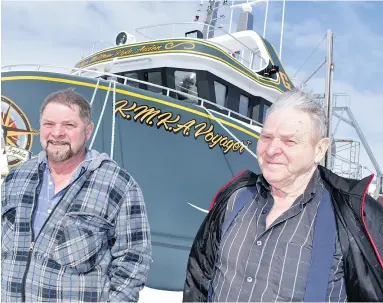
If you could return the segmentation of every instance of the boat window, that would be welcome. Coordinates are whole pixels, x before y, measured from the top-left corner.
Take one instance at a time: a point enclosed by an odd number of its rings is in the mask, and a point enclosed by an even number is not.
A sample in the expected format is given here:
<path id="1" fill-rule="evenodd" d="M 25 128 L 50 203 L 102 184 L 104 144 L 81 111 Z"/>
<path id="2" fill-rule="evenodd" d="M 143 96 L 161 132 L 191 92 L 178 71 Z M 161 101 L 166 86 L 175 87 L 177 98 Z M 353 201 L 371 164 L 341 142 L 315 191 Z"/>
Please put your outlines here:
<path id="1" fill-rule="evenodd" d="M 245 116 L 248 116 L 249 99 L 248 97 L 241 94 L 240 96 L 239 107 L 239 113 Z"/>
<path id="2" fill-rule="evenodd" d="M 162 78 L 161 71 L 154 71 L 152 72 L 145 72 L 144 75 L 145 81 L 158 85 L 163 85 L 162 82 Z M 158 93 L 162 93 L 162 89 L 161 88 L 149 85 L 147 85 L 147 90 Z"/>
<path id="3" fill-rule="evenodd" d="M 216 102 L 217 104 L 222 106 L 226 106 L 227 91 L 227 87 L 219 82 L 215 81 L 214 82 L 215 94 L 216 98 Z"/>
<path id="4" fill-rule="evenodd" d="M 197 100 L 198 95 L 196 77 L 196 73 L 194 72 L 182 71 L 176 71 L 174 72 L 175 84 L 175 90 L 183 92 L 192 95 L 196 96 L 196 98 L 186 96 L 186 95 L 181 94 L 177 94 L 177 98 L 180 100 Z"/>
<path id="5" fill-rule="evenodd" d="M 264 104 L 264 108 L 263 106 L 264 110 L 263 111 L 262 124 L 264 122 L 266 117 L 267 111 L 269 109 L 269 105 Z"/>
<path id="6" fill-rule="evenodd" d="M 259 122 L 259 116 L 260 108 L 260 104 L 257 104 L 253 106 L 251 116 L 252 119 Z"/>
<path id="7" fill-rule="evenodd" d="M 123 74 L 124 77 L 132 78 L 134 79 L 138 79 L 138 75 L 137 72 L 131 72 Z M 139 83 L 131 80 L 127 80 L 125 84 L 133 87 L 137 87 L 137 88 L 139 87 Z M 125 81 L 125 79 L 121 79 L 124 81 Z"/>

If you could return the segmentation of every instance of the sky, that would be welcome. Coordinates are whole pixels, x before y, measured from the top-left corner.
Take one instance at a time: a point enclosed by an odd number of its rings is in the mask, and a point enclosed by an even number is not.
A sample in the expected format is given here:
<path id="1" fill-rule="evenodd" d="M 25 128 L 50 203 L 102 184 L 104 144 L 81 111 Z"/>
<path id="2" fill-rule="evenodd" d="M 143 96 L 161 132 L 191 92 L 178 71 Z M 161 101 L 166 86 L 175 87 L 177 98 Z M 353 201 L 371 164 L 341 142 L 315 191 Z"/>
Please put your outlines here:
<path id="1" fill-rule="evenodd" d="M 334 34 L 334 73 L 333 92 L 337 95 L 334 100 L 337 106 L 349 106 L 380 166 L 383 171 L 383 128 L 381 116 L 383 112 L 383 73 L 380 65 L 383 61 L 383 35 L 380 31 L 383 27 L 383 2 L 373 1 L 286 1 L 283 39 L 282 60 L 290 77 L 294 77 L 296 83 L 306 80 L 325 58 L 326 52 L 326 33 L 330 28 Z M 140 27 L 175 22 L 193 22 L 200 1 L 110 1 L 106 2 L 66 1 L 3 1 L 1 3 L 1 65 L 29 63 L 49 64 L 57 66 L 73 67 L 82 57 L 90 54 L 94 43 L 94 50 L 98 50 L 109 46 L 114 43 L 116 35 L 121 31 L 125 31 L 136 36 L 139 42 L 142 38 L 135 30 Z M 283 2 L 279 1 L 270 1 L 266 31 L 266 37 L 279 52 Z M 307 83 L 304 89 L 309 92 L 323 94 L 325 87 L 325 70 L 323 66 Z M 261 3 L 253 7 L 254 21 L 254 29 L 262 36 L 266 3 Z M 360 141 L 353 128 L 344 123 L 340 123 L 334 138 Z M 361 143 L 360 163 L 367 168 L 363 176 L 370 174 L 369 170 L 376 173 Z M 170 37 L 172 31 L 171 26 L 164 26 L 159 30 L 146 33 L 156 38 Z M 228 30 L 230 12 L 228 6 L 221 8 L 220 13 L 226 16 L 217 22 Z M 176 33 L 181 34 L 196 27 L 192 24 L 176 28 Z M 234 12 L 234 28 L 239 9 Z M 205 19 L 204 13 L 200 13 L 200 21 Z M 337 119 L 333 119 L 333 126 L 337 125 Z M 308 62 L 301 67 L 309 56 Z"/>

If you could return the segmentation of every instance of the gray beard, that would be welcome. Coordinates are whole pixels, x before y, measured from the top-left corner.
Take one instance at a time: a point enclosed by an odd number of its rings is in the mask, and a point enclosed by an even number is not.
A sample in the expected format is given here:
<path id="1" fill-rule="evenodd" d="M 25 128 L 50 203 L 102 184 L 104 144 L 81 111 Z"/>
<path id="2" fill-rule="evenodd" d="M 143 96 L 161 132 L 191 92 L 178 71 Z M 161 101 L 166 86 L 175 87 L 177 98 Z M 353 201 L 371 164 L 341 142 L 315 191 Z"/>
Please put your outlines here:
<path id="1" fill-rule="evenodd" d="M 57 163 L 63 162 L 69 159 L 74 156 L 78 155 L 86 144 L 86 142 L 84 142 L 82 146 L 79 147 L 77 151 L 74 151 L 69 143 L 67 144 L 63 144 L 68 146 L 68 149 L 62 152 L 58 151 L 51 151 L 49 150 L 49 146 L 50 144 L 54 145 L 48 141 L 45 150 L 48 160 Z"/>
<path id="2" fill-rule="evenodd" d="M 62 162 L 69 159 L 70 158 L 74 155 L 74 153 L 70 145 L 68 145 L 69 148 L 65 151 L 64 152 L 56 151 L 50 151 L 48 147 L 49 145 L 49 143 L 46 149 L 47 156 L 50 161 L 57 163 Z"/>

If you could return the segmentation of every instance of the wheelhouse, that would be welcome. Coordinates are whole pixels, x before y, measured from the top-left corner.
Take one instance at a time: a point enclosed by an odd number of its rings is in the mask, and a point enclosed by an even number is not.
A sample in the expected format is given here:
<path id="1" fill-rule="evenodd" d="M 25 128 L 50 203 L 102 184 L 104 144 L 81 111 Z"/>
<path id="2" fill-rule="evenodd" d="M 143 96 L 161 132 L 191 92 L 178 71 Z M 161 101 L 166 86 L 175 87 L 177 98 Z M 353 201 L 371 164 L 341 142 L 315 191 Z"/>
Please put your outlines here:
<path id="1" fill-rule="evenodd" d="M 255 96 L 212 73 L 207 71 L 165 67 L 161 68 L 135 70 L 117 73 L 115 77 L 111 76 L 100 76 L 100 78 L 107 80 L 114 80 L 119 83 L 165 95 L 167 92 L 159 87 L 167 87 L 174 90 L 169 92 L 169 96 L 182 101 L 198 103 L 198 98 L 202 98 L 218 105 L 207 103 L 203 106 L 223 114 L 228 114 L 226 108 L 239 114 L 234 117 L 240 120 L 244 120 L 241 116 L 247 117 L 259 123 L 263 123 L 266 111 L 272 103 L 259 96 Z M 133 79 L 139 80 L 141 82 L 124 79 L 125 77 Z M 158 86 L 152 86 L 145 83 L 151 83 Z M 181 94 L 186 92 L 187 95 Z M 180 93 L 175 92 L 180 91 Z"/>

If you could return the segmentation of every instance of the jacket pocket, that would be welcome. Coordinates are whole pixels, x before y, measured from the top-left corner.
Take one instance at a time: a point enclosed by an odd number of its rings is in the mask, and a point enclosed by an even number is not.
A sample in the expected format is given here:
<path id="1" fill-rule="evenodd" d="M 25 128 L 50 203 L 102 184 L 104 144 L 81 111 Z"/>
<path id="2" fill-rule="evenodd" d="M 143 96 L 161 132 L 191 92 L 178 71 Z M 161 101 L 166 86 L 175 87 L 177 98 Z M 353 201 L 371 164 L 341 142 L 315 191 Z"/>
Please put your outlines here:
<path id="1" fill-rule="evenodd" d="M 16 211 L 16 207 L 8 207 L 3 209 L 2 210 L 2 214 L 1 221 L 2 219 L 1 232 L 1 240 L 2 244 L 1 253 L 1 260 L 3 261 L 7 256 L 9 252 L 12 248 L 14 245 L 14 233 L 15 225 Z"/>
<path id="2" fill-rule="evenodd" d="M 108 235 L 112 226 L 107 220 L 99 216 L 87 213 L 73 212 L 74 213 L 67 213 L 68 219 L 65 225 L 58 230 L 58 244 L 54 250 L 54 255 L 56 260 L 60 265 L 68 267 L 80 273 L 88 272 L 94 268 L 101 260 L 103 253 L 103 249 L 107 248 Z"/>

